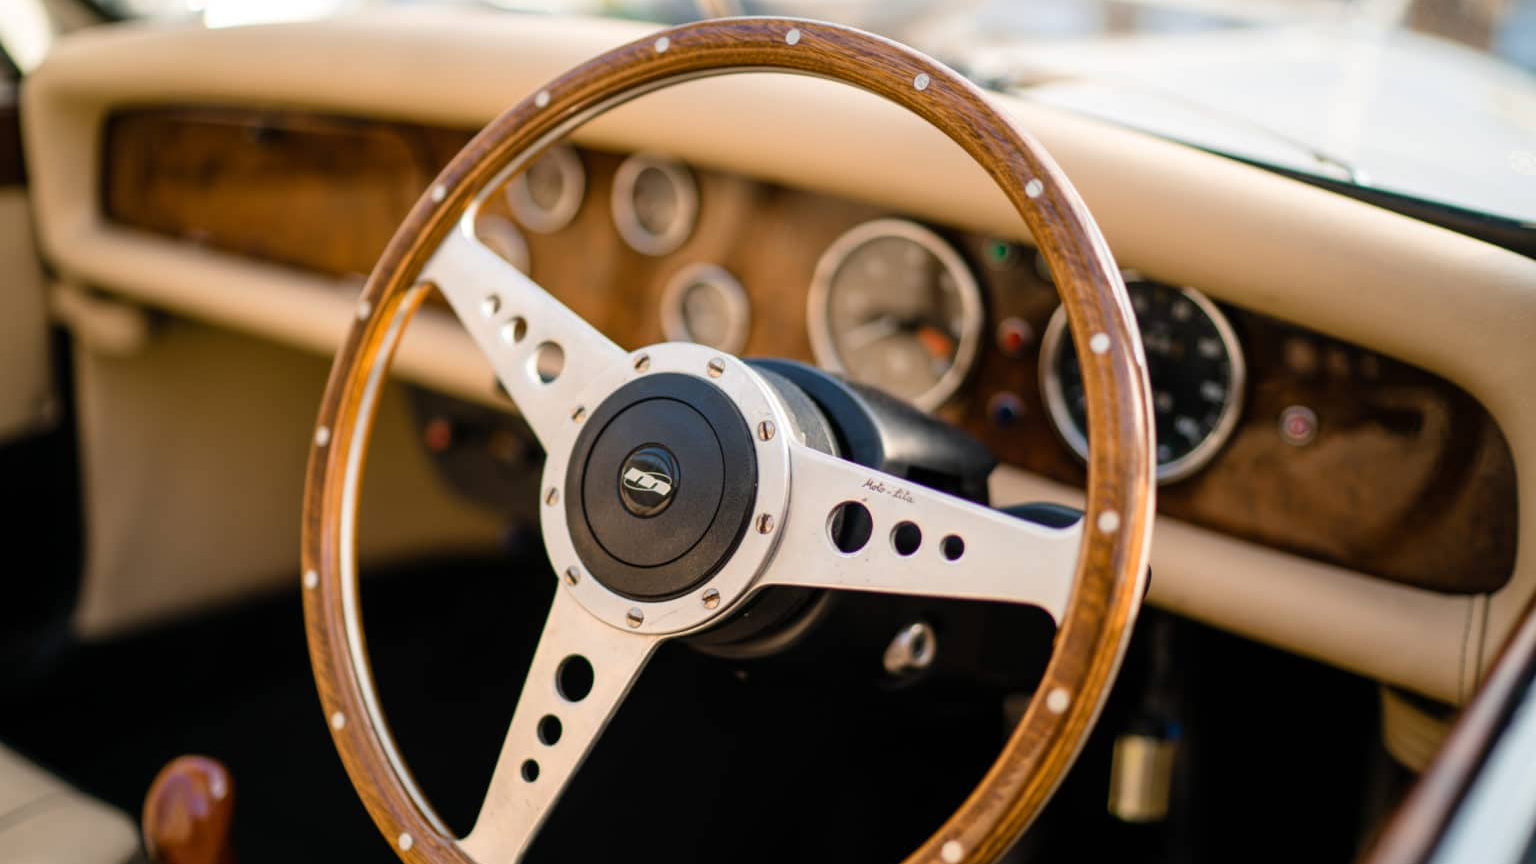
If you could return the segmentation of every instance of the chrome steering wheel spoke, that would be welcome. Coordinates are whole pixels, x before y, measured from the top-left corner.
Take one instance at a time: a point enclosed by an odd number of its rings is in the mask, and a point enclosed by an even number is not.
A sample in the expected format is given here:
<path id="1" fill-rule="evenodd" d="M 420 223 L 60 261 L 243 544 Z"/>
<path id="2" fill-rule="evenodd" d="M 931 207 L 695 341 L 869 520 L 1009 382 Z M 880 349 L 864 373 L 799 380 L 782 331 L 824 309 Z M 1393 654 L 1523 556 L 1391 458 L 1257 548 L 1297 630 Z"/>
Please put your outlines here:
<path id="1" fill-rule="evenodd" d="M 1060 623 L 1072 588 L 1083 529 L 1081 521 L 1063 529 L 1043 526 L 794 443 L 790 445 L 791 496 L 779 546 L 761 581 L 768 584 L 1020 603 L 1041 607 Z"/>
<path id="2" fill-rule="evenodd" d="M 520 860 L 663 637 L 619 631 L 586 612 L 566 591 L 557 590 L 475 826 L 459 845 L 480 864 L 508 864 Z"/>
<path id="3" fill-rule="evenodd" d="M 493 367 L 501 383 L 548 452 L 569 446 L 576 433 L 573 414 L 586 409 L 577 402 L 577 396 L 602 370 L 625 359 L 625 353 L 617 345 L 473 236 L 469 221 L 458 223 L 424 267 L 422 281 L 433 283 L 445 297 Z"/>

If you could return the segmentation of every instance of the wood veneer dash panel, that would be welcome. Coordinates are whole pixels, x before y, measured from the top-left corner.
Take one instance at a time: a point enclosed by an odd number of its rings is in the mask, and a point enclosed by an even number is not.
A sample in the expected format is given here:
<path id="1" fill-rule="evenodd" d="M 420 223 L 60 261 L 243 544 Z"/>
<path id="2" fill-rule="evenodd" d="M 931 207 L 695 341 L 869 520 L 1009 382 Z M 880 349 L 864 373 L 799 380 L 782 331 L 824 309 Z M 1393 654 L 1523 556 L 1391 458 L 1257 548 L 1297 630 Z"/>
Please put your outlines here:
<path id="1" fill-rule="evenodd" d="M 1159 491 L 1159 511 L 1212 530 L 1406 584 L 1452 593 L 1482 593 L 1502 587 L 1514 569 L 1517 513 L 1513 463 L 1507 443 L 1489 414 L 1470 396 L 1438 376 L 1268 317 L 1225 306 L 1250 362 L 1246 404 L 1232 441 L 1205 470 Z M 145 108 L 115 114 L 106 129 L 104 206 L 112 221 L 225 251 L 338 276 L 366 274 L 420 192 L 472 134 L 468 131 L 300 113 L 211 108 Z M 620 155 L 585 149 L 579 152 L 588 179 L 584 201 L 571 225 L 550 235 L 524 230 L 534 278 L 626 348 L 662 340 L 658 303 L 667 280 L 687 264 L 718 263 L 739 278 L 750 297 L 753 320 L 744 354 L 810 360 L 804 298 L 816 260 L 837 236 L 862 221 L 894 214 L 867 204 L 706 170 L 696 171 L 701 202 L 697 231 L 679 250 L 655 258 L 629 250 L 613 227 L 608 201 Z M 982 438 L 1002 459 L 1067 484 L 1084 483 L 1085 468 L 1052 431 L 1039 395 L 1036 347 L 1012 358 L 997 348 L 989 332 L 975 375 L 941 413 Z M 940 229 L 970 263 L 987 295 L 989 328 L 1004 317 L 1019 317 L 1041 334 L 1057 302 L 1055 290 L 1038 275 L 1028 250 L 1003 266 L 992 265 L 987 238 Z M 1322 418 L 1316 442 L 1298 449 L 1278 435 L 1278 414 L 1289 405 L 1308 405 Z M 995 423 L 987 404 L 1000 392 L 1016 396 L 1025 410 L 1011 426 Z M 500 194 L 491 196 L 485 212 L 512 219 Z"/>

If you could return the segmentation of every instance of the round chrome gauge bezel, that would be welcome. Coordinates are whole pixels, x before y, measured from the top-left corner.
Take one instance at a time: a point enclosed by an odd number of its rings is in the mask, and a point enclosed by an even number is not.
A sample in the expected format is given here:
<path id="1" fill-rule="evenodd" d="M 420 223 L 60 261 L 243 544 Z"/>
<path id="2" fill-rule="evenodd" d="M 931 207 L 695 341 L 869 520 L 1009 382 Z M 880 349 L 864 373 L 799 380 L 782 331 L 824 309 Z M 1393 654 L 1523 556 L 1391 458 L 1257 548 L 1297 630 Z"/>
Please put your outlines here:
<path id="1" fill-rule="evenodd" d="M 700 343 L 689 330 L 684 305 L 688 290 L 703 286 L 714 291 L 724 300 L 730 324 L 723 344 L 707 346 L 726 353 L 739 354 L 745 345 L 750 326 L 750 304 L 745 290 L 739 281 L 726 269 L 716 264 L 698 263 L 686 266 L 675 274 L 665 285 L 661 299 L 660 316 L 663 333 L 667 341 Z"/>
<path id="2" fill-rule="evenodd" d="M 548 150 L 525 170 L 518 173 L 505 187 L 505 201 L 518 222 L 531 231 L 548 234 L 561 230 L 571 223 L 582 205 L 586 189 L 586 174 L 580 157 L 573 147 L 566 145 L 556 145 Z M 544 163 L 551 164 L 559 173 L 562 183 L 559 195 L 554 205 L 546 208 L 535 201 L 528 187 L 527 172 Z"/>
<path id="3" fill-rule="evenodd" d="M 979 283 L 968 265 L 956 249 L 932 230 L 908 219 L 884 218 L 859 224 L 838 237 L 817 261 L 807 299 L 807 313 L 809 336 L 814 358 L 823 368 L 842 374 L 850 374 L 837 351 L 827 310 L 835 276 L 855 250 L 872 241 L 894 236 L 916 243 L 938 259 L 953 280 L 960 295 L 962 317 L 959 341 L 951 367 L 927 390 L 910 400 L 913 405 L 924 410 L 935 410 L 956 392 L 975 364 L 983 337 L 985 312 Z"/>
<path id="4" fill-rule="evenodd" d="M 1188 477 L 1206 466 L 1233 436 L 1245 402 L 1246 364 L 1241 345 L 1228 319 L 1210 299 L 1195 289 L 1185 286 L 1166 286 L 1177 290 L 1212 321 L 1229 359 L 1231 368 L 1229 395 L 1214 427 L 1196 447 L 1177 459 L 1157 465 L 1156 476 L 1159 484 L 1171 483 Z M 1068 408 L 1056 361 L 1061 344 L 1068 332 L 1064 307 L 1058 306 L 1052 315 L 1042 339 L 1039 357 L 1040 390 L 1053 427 L 1059 436 L 1080 459 L 1087 460 L 1088 444 L 1083 430 L 1078 429 Z M 1126 284 L 1151 281 L 1133 271 L 1122 271 Z"/>
<path id="5" fill-rule="evenodd" d="M 626 158 L 616 170 L 612 186 L 611 205 L 613 222 L 620 235 L 632 249 L 645 255 L 660 256 L 673 252 L 689 239 L 694 230 L 699 208 L 699 194 L 697 184 L 690 169 L 679 160 L 655 154 L 639 153 Z M 643 225 L 635 208 L 634 196 L 636 184 L 644 170 L 656 170 L 668 178 L 676 193 L 678 201 L 677 211 L 671 223 L 661 233 L 653 233 Z"/>

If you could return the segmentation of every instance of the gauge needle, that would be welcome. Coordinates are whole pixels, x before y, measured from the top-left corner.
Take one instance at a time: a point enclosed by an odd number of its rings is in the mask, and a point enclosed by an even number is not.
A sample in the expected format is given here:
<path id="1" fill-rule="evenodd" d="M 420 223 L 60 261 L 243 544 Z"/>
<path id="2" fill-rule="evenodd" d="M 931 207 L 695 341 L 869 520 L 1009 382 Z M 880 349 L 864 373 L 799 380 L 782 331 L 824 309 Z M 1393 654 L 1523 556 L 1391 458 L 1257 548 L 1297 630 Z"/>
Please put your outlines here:
<path id="1" fill-rule="evenodd" d="M 863 323 L 845 332 L 841 338 L 846 351 L 856 351 L 902 330 L 901 322 L 891 315 L 882 315 Z"/>
<path id="2" fill-rule="evenodd" d="M 951 356 L 954 346 L 954 341 L 948 334 L 938 328 L 928 324 L 921 324 L 916 330 L 919 340 L 928 353 L 936 360 L 946 360 Z"/>

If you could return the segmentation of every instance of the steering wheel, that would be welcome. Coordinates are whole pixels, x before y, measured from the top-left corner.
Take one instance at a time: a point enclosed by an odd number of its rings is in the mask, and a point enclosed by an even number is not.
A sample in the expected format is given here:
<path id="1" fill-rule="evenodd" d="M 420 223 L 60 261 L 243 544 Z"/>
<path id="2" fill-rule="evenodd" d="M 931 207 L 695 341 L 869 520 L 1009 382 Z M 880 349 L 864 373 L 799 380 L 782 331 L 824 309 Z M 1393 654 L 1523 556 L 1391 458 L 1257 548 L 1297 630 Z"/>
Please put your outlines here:
<path id="1" fill-rule="evenodd" d="M 378 827 L 405 862 L 503 864 L 519 859 L 659 643 L 727 621 L 765 587 L 782 585 L 1037 604 L 1057 620 L 1055 647 L 1037 692 L 995 763 L 960 808 L 907 861 L 984 862 L 1000 857 L 1041 810 L 1080 749 L 1117 673 L 1143 595 L 1154 506 L 1153 449 L 1148 381 L 1137 329 L 1118 268 L 1083 202 L 1041 146 L 995 108 L 978 88 L 931 58 L 880 37 L 845 27 L 791 19 L 718 19 L 666 30 L 601 55 L 542 88 L 487 126 L 445 168 L 394 235 L 362 293 L 354 325 L 334 360 L 308 464 L 302 544 L 305 628 L 323 709 L 349 777 Z M 1020 213 L 1055 277 L 1082 365 L 1091 443 L 1085 517 L 1069 527 L 1046 527 L 855 464 L 813 447 L 783 389 L 743 361 L 700 345 L 665 343 L 627 353 L 474 238 L 474 214 L 489 192 L 587 119 L 642 94 L 699 77 L 758 70 L 800 73 L 846 82 L 897 103 L 941 129 L 987 171 Z M 394 348 L 415 309 L 433 286 L 446 297 L 546 451 L 539 507 L 543 538 L 559 584 L 477 822 L 465 838 L 454 837 L 426 802 L 397 751 L 375 695 L 359 612 L 355 538 L 358 495 L 374 413 Z M 839 548 L 834 515 L 846 501 L 866 507 L 874 529 L 861 549 Z M 920 530 L 918 547 L 892 542 L 898 525 Z"/>

